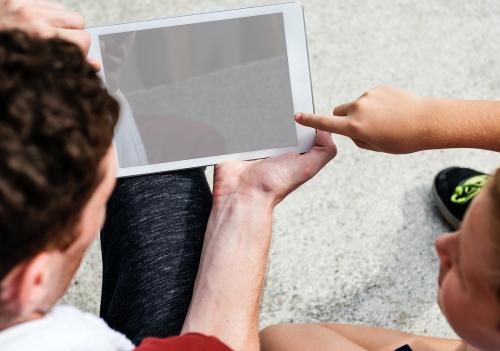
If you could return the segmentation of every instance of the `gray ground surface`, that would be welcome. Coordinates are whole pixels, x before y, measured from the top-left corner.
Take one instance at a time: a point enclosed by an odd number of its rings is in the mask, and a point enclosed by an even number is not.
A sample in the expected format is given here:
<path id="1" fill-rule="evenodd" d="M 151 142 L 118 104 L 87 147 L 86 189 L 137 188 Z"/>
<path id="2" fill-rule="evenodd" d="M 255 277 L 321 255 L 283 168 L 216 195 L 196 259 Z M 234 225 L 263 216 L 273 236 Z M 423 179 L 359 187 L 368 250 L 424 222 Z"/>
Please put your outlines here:
<path id="1" fill-rule="evenodd" d="M 437 214 L 431 200 L 430 187 L 434 174 L 443 167 L 454 165 L 470 166 L 489 171 L 500 165 L 500 157 L 491 152 L 464 150 L 434 151 L 404 156 L 390 156 L 357 150 L 349 140 L 336 136 L 340 154 L 322 173 L 291 196 L 276 210 L 273 242 L 262 314 L 262 325 L 281 322 L 343 321 L 401 328 L 409 331 L 437 335 L 453 335 L 435 304 L 435 286 L 437 262 L 432 243 L 437 234 L 448 229 Z M 367 89 L 382 84 L 395 85 L 421 94 L 462 98 L 499 98 L 500 46 L 500 2 L 493 0 L 472 1 L 460 0 L 377 0 L 304 0 L 308 33 L 316 107 L 319 112 L 328 113 L 334 105 L 355 98 Z M 83 12 L 89 26 L 265 3 L 263 1 L 181 1 L 73 0 L 64 2 Z M 100 285 L 100 254 L 96 244 L 87 257 L 64 302 L 95 312 L 98 308 Z"/>

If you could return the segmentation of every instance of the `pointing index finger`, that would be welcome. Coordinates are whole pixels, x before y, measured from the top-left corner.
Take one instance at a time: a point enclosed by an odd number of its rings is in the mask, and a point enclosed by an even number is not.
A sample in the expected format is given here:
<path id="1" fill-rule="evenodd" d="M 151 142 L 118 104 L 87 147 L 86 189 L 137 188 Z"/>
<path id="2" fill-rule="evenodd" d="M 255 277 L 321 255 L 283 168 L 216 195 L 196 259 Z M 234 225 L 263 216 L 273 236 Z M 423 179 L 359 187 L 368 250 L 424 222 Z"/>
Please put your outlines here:
<path id="1" fill-rule="evenodd" d="M 330 116 L 316 115 L 308 113 L 296 113 L 295 118 L 296 122 L 302 125 L 329 132 L 343 135 L 350 136 L 350 130 L 349 119 L 345 118 L 346 117 Z"/>

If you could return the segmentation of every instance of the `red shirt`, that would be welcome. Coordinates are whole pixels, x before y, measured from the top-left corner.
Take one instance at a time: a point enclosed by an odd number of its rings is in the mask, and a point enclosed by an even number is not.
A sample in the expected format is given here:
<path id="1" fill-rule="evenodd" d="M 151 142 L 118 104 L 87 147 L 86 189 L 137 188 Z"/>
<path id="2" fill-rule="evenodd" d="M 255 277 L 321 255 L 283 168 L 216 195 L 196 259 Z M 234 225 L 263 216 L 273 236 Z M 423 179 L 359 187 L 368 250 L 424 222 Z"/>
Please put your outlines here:
<path id="1" fill-rule="evenodd" d="M 196 333 L 190 333 L 179 336 L 166 338 L 145 338 L 134 351 L 175 351 L 179 350 L 186 351 L 230 351 L 232 350 L 214 337 L 211 337 Z"/>

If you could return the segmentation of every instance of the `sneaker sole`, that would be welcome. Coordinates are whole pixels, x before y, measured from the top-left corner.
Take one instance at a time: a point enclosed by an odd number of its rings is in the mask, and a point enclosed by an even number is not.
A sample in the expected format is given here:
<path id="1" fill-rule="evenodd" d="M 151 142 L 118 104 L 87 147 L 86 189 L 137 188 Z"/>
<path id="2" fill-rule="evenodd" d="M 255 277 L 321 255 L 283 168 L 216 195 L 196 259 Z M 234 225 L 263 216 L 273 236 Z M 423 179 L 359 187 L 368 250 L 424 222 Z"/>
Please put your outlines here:
<path id="1" fill-rule="evenodd" d="M 449 225 L 455 230 L 456 230 L 460 227 L 461 223 L 461 221 L 457 218 L 450 212 L 442 201 L 440 197 L 437 192 L 437 190 L 435 184 L 433 184 L 432 191 L 434 200 L 436 204 L 439 211 Z"/>

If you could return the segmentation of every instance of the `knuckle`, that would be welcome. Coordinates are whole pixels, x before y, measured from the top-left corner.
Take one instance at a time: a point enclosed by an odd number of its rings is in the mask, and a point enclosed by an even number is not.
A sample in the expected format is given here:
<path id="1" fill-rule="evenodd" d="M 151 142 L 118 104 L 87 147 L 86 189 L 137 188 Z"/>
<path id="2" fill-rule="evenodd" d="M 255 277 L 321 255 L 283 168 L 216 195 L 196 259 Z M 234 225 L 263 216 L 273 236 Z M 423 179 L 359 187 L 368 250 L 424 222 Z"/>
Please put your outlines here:
<path id="1" fill-rule="evenodd" d="M 30 8 L 25 6 L 21 6 L 16 10 L 17 14 L 17 16 L 20 20 L 27 21 L 31 21 L 35 19 L 35 11 Z"/>
<path id="2" fill-rule="evenodd" d="M 366 107 L 366 99 L 367 95 L 364 96 L 354 102 L 352 106 L 352 111 L 355 113 L 359 113 L 364 111 Z"/>
<path id="3" fill-rule="evenodd" d="M 374 101 L 376 101 L 373 95 L 372 95 L 368 98 L 364 98 L 359 100 L 358 103 L 357 111 L 361 117 L 365 116 L 370 110 L 372 108 Z"/>
<path id="4" fill-rule="evenodd" d="M 303 179 L 307 179 L 311 178 L 314 174 L 314 171 L 312 167 L 310 166 L 304 166 L 301 171 L 302 174 L 301 175 Z"/>
<path id="5" fill-rule="evenodd" d="M 6 10 L 7 11 L 9 11 L 15 8 L 16 6 L 16 1 L 14 0 L 2 0 L 0 3 L 1 5 L 2 3 L 2 8 Z"/>
<path id="6" fill-rule="evenodd" d="M 52 27 L 42 25 L 41 23 L 38 27 L 37 32 L 40 37 L 44 38 L 48 38 L 55 37 L 57 33 L 56 32 Z"/>
<path id="7" fill-rule="evenodd" d="M 86 52 L 89 48 L 91 43 L 91 37 L 89 33 L 83 30 L 79 32 L 79 39 L 78 39 L 82 49 Z"/>
<path id="8" fill-rule="evenodd" d="M 85 18 L 80 13 L 74 12 L 74 25 L 80 28 L 84 28 L 85 26 Z"/>
<path id="9" fill-rule="evenodd" d="M 84 16 L 80 14 L 78 14 L 78 15 L 80 19 L 80 24 L 81 28 L 85 28 L 86 24 L 86 21 Z"/>

